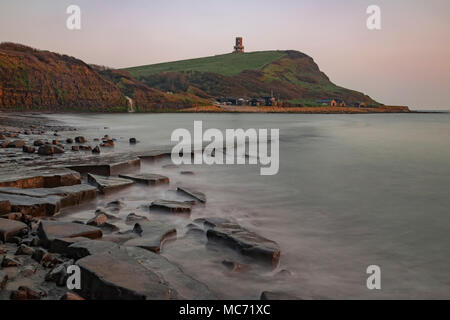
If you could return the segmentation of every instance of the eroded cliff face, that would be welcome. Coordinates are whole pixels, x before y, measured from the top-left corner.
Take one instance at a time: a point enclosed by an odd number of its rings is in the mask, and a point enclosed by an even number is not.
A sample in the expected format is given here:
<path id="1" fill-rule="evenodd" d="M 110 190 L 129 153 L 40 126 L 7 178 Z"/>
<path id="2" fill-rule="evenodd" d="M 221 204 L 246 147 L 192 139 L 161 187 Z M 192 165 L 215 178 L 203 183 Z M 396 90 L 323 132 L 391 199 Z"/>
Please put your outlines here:
<path id="1" fill-rule="evenodd" d="M 113 83 L 99 75 L 92 67 L 75 58 L 46 51 L 41 51 L 17 44 L 3 43 L 0 47 L 0 108 L 4 109 L 29 110 L 33 109 L 44 110 L 106 111 L 119 111 L 127 109 L 127 103 L 124 94 Z"/>

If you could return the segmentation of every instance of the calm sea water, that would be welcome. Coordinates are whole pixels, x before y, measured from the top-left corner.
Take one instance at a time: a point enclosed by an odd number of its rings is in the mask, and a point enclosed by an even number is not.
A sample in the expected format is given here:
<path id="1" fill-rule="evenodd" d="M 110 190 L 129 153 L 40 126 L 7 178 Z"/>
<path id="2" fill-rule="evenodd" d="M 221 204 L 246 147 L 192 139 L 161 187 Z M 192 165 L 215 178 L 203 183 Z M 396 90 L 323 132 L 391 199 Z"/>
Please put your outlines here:
<path id="1" fill-rule="evenodd" d="M 248 228 L 279 243 L 282 253 L 280 268 L 274 272 L 255 268 L 246 273 L 229 273 L 220 263 L 225 258 L 238 259 L 229 252 L 206 246 L 203 241 L 190 237 L 182 238 L 165 246 L 163 254 L 196 278 L 204 281 L 223 298 L 258 298 L 262 290 L 290 292 L 301 297 L 333 298 L 450 298 L 450 113 L 438 114 L 342 115 L 246 114 L 182 114 L 54 115 L 50 117 L 81 128 L 84 134 L 102 137 L 105 133 L 118 138 L 117 150 L 145 150 L 153 146 L 169 144 L 171 132 L 178 127 L 193 130 L 193 120 L 202 120 L 205 128 L 280 128 L 280 170 L 277 176 L 259 176 L 259 166 L 190 166 L 185 170 L 193 170 L 197 175 L 190 177 L 182 176 L 176 171 L 162 168 L 162 164 L 146 165 L 141 170 L 169 174 L 173 185 L 187 182 L 207 194 L 208 202 L 205 208 L 195 209 L 191 218 L 206 216 L 232 217 Z M 130 210 L 152 199 L 170 194 L 163 188 L 136 190 L 123 197 L 136 202 L 130 202 Z M 380 265 L 382 274 L 382 291 L 371 291 L 366 288 L 366 268 L 370 265 Z M 276 276 L 276 271 L 288 269 L 293 274 L 286 278 Z M 142 142 L 131 148 L 127 142 L 129 137 L 135 137 Z M 181 227 L 189 222 L 176 220 Z"/>

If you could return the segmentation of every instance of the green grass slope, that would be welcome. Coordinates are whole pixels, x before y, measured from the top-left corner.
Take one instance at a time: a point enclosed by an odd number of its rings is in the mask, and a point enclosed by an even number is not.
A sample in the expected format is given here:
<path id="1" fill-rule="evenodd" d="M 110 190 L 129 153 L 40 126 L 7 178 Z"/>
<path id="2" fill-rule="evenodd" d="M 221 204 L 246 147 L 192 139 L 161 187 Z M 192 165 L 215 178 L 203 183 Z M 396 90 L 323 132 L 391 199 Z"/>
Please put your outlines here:
<path id="1" fill-rule="evenodd" d="M 273 62 L 287 55 L 284 51 L 261 51 L 263 52 L 241 53 L 234 53 L 194 59 L 142 66 L 125 69 L 133 76 L 137 78 L 144 77 L 160 73 L 175 72 L 185 72 L 194 71 L 206 73 L 214 73 L 226 76 L 234 76 L 246 70 L 260 70 Z"/>
<path id="2" fill-rule="evenodd" d="M 330 81 L 330 80 L 309 55 L 293 50 L 285 51 L 267 51 L 247 53 L 234 53 L 202 58 L 136 67 L 125 69 L 133 76 L 151 88 L 178 93 L 182 92 L 197 91 L 202 93 L 203 97 L 215 98 L 224 96 L 250 98 L 270 95 L 273 91 L 275 96 L 282 100 L 297 105 L 310 106 L 317 105 L 316 100 L 327 99 L 342 99 L 348 103 L 359 102 L 364 102 L 369 105 L 377 105 L 378 103 L 365 94 L 338 86 Z"/>

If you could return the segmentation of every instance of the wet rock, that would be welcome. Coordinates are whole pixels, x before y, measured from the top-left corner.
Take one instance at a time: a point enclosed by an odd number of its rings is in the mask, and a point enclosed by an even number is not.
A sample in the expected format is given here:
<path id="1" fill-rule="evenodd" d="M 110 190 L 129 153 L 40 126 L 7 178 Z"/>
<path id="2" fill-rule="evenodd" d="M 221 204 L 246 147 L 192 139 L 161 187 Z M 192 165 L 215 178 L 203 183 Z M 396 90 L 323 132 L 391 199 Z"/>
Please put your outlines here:
<path id="1" fill-rule="evenodd" d="M 120 173 L 129 171 L 137 169 L 140 167 L 140 159 L 133 155 L 127 154 L 117 154 L 107 154 L 100 156 L 95 155 L 95 156 L 86 157 L 82 159 L 76 159 L 70 160 L 64 163 L 64 166 L 68 168 L 79 172 L 83 174 L 89 173 L 98 175 L 103 176 L 115 176 Z"/>
<path id="2" fill-rule="evenodd" d="M 17 250 L 15 254 L 16 256 L 20 255 L 24 255 L 31 256 L 34 254 L 34 249 L 26 245 L 22 244 L 21 244 Z"/>
<path id="3" fill-rule="evenodd" d="M 65 293 L 60 299 L 61 300 L 80 301 L 85 300 L 85 299 L 76 294 L 69 292 Z"/>
<path id="4" fill-rule="evenodd" d="M 99 146 L 107 148 L 111 148 L 115 146 L 115 144 L 113 140 L 103 140 L 103 143 Z"/>
<path id="5" fill-rule="evenodd" d="M 287 293 L 281 292 L 274 292 L 264 291 L 266 292 L 262 292 L 260 299 L 261 300 L 301 300 L 301 299 L 297 297 Z"/>
<path id="6" fill-rule="evenodd" d="M 170 182 L 168 177 L 162 175 L 156 174 L 144 173 L 142 174 L 125 174 L 119 175 L 119 177 L 132 180 L 138 183 L 149 185 L 154 185 L 167 184 Z"/>
<path id="7" fill-rule="evenodd" d="M 201 202 L 202 203 L 206 203 L 206 197 L 204 193 L 198 191 L 191 188 L 185 187 L 178 187 L 177 190 L 179 192 L 187 195 Z"/>
<path id="8" fill-rule="evenodd" d="M 99 226 L 104 233 L 112 233 L 118 231 L 120 231 L 120 228 L 115 225 L 108 222 L 107 222 Z"/>
<path id="9" fill-rule="evenodd" d="M 81 178 L 79 173 L 65 168 L 37 169 L 30 168 L 29 170 L 23 169 L 19 172 L 12 172 L 11 169 L 0 169 L 0 187 L 12 187 L 24 189 L 35 188 L 50 188 L 62 186 L 70 186 L 81 183 Z"/>
<path id="10" fill-rule="evenodd" d="M 130 138 L 129 141 L 130 144 L 136 144 L 137 142 L 136 138 Z"/>
<path id="11" fill-rule="evenodd" d="M 17 267 L 21 265 L 20 261 L 13 257 L 8 255 L 5 255 L 2 260 L 1 265 L 2 268 Z"/>
<path id="12" fill-rule="evenodd" d="M 97 209 L 95 212 L 95 216 L 102 214 L 106 216 L 108 220 L 116 221 L 121 219 L 119 217 L 112 214 L 108 213 L 101 209 Z"/>
<path id="13" fill-rule="evenodd" d="M 57 146 L 46 144 L 40 147 L 39 146 L 38 153 L 40 155 L 47 155 L 60 154 L 64 153 L 64 150 Z"/>
<path id="14" fill-rule="evenodd" d="M 59 143 L 60 145 L 59 140 L 52 140 L 52 144 L 55 145 L 59 145 Z"/>
<path id="15" fill-rule="evenodd" d="M 44 145 L 45 143 L 44 141 L 40 140 L 36 140 L 36 142 L 35 140 L 33 144 L 35 147 L 39 147 Z"/>
<path id="16" fill-rule="evenodd" d="M 33 277 L 36 273 L 37 269 L 37 265 L 27 265 L 29 266 L 25 266 L 21 272 L 21 276 L 22 275 L 25 277 Z"/>
<path id="17" fill-rule="evenodd" d="M 49 251 L 53 253 L 66 254 L 67 254 L 68 250 L 67 248 L 71 245 L 75 243 L 84 241 L 89 240 L 89 239 L 82 237 L 76 237 L 72 238 L 57 238 L 52 241 L 49 248 Z"/>
<path id="18" fill-rule="evenodd" d="M 0 145 L 1 148 L 8 148 L 8 147 L 11 142 L 9 141 L 4 141 L 6 142 L 2 142 Z"/>
<path id="19" fill-rule="evenodd" d="M 83 146 L 79 146 L 79 150 L 86 151 L 92 151 L 92 147 L 91 146 L 87 146 L 81 145 Z"/>
<path id="20" fill-rule="evenodd" d="M 67 138 L 66 141 L 67 144 L 71 144 L 75 141 L 71 138 Z"/>
<path id="21" fill-rule="evenodd" d="M 29 146 L 23 146 L 23 152 L 28 153 L 35 153 L 35 147 Z"/>
<path id="22" fill-rule="evenodd" d="M 125 207 L 125 204 L 120 200 L 114 200 L 116 201 L 112 201 L 108 203 L 107 202 L 106 208 L 112 209 L 114 210 L 121 211 L 119 210 Z"/>
<path id="23" fill-rule="evenodd" d="M 6 136 L 2 134 L 0 134 L 0 140 L 5 140 L 6 138 Z"/>
<path id="24" fill-rule="evenodd" d="M 32 258 L 34 260 L 39 263 L 41 263 L 43 261 L 44 257 L 46 257 L 46 261 L 49 260 L 46 256 L 48 253 L 45 249 L 41 248 L 37 248 L 37 249 L 33 251 Z"/>
<path id="25" fill-rule="evenodd" d="M 40 300 L 42 296 L 42 294 L 34 290 L 24 286 L 20 286 L 18 290 L 14 291 L 11 292 L 10 300 Z"/>
<path id="26" fill-rule="evenodd" d="M 21 222 L 7 219 L 0 219 L 0 240 L 4 242 L 9 242 L 14 236 L 26 233 L 28 230 L 28 226 L 25 224 Z"/>
<path id="27" fill-rule="evenodd" d="M 237 224 L 230 221 L 219 223 L 213 221 L 208 225 L 216 225 L 207 231 L 207 237 L 209 241 L 225 245 L 237 251 L 243 255 L 250 257 L 260 262 L 271 266 L 275 268 L 278 265 L 280 257 L 280 249 L 277 243 L 261 236 L 244 228 Z"/>
<path id="28" fill-rule="evenodd" d="M 20 212 L 10 212 L 12 213 L 5 214 L 1 216 L 0 217 L 1 218 L 12 220 L 19 221 L 23 222 L 21 221 L 24 219 L 24 215 Z"/>
<path id="29" fill-rule="evenodd" d="M 68 277 L 67 268 L 75 263 L 72 259 L 68 261 L 55 267 L 50 271 L 49 271 L 45 277 L 45 281 L 50 282 L 55 282 L 57 286 L 66 286 Z"/>
<path id="30" fill-rule="evenodd" d="M 102 254 L 106 253 L 115 248 L 118 248 L 118 245 L 112 242 L 107 241 L 97 240 L 93 241 L 85 240 L 86 241 L 77 242 L 67 247 L 65 254 L 69 257 L 76 260 L 81 259 L 89 255 Z"/>
<path id="31" fill-rule="evenodd" d="M 123 244 L 129 240 L 133 239 L 133 238 L 137 237 L 137 234 L 135 234 L 132 232 L 125 234 L 116 234 L 104 235 L 101 240 L 110 242 L 121 245 L 122 244 Z"/>
<path id="32" fill-rule="evenodd" d="M 127 224 L 132 223 L 144 221 L 144 220 L 147 221 L 149 220 L 147 218 L 143 216 L 137 215 L 134 213 L 130 213 L 126 218 L 126 222 Z"/>
<path id="33" fill-rule="evenodd" d="M 176 213 L 189 214 L 191 213 L 192 207 L 191 205 L 185 202 L 174 201 L 164 200 L 156 200 L 151 203 L 150 207 L 150 210 L 155 209 L 165 211 L 172 213 Z"/>
<path id="34" fill-rule="evenodd" d="M 58 238 L 68 238 L 83 237 L 91 239 L 98 239 L 102 237 L 102 231 L 98 228 L 90 226 L 73 223 L 66 222 L 48 221 L 41 221 L 38 228 L 38 235 L 41 240 L 46 246 L 50 246 L 52 241 Z"/>
<path id="35" fill-rule="evenodd" d="M 86 143 L 87 141 L 87 139 L 86 138 L 82 136 L 79 136 L 75 138 L 75 142 L 78 143 Z"/>
<path id="36" fill-rule="evenodd" d="M 97 146 L 92 150 L 92 153 L 96 154 L 100 154 L 101 150 L 100 152 L 100 148 L 101 147 Z"/>
<path id="37" fill-rule="evenodd" d="M 81 150 L 79 148 L 79 146 L 72 146 L 71 150 L 72 148 L 72 151 L 78 152 L 77 151 Z"/>
<path id="38" fill-rule="evenodd" d="M 59 212 L 60 209 L 81 204 L 93 200 L 97 195 L 97 189 L 89 185 L 79 184 L 80 185 L 67 186 L 52 188 L 23 189 L 17 188 L 0 187 L 0 200 L 9 198 L 12 210 L 36 217 L 37 216 L 52 216 Z"/>
<path id="39" fill-rule="evenodd" d="M 89 225 L 99 227 L 103 225 L 107 222 L 108 218 L 103 214 L 98 214 L 93 218 L 89 220 L 86 224 Z"/>
<path id="40" fill-rule="evenodd" d="M 174 226 L 164 222 L 160 222 L 155 220 L 149 221 L 143 221 L 135 225 L 135 231 L 138 227 L 140 230 L 140 237 L 125 242 L 124 246 L 133 246 L 142 248 L 157 253 L 159 253 L 164 242 L 168 239 L 176 236 L 176 229 Z"/>
<path id="41" fill-rule="evenodd" d="M 92 174 L 88 174 L 88 182 L 92 185 L 96 186 L 102 194 L 109 194 L 123 189 L 134 184 L 132 180 L 115 177 L 101 176 Z"/>
<path id="42" fill-rule="evenodd" d="M 25 145 L 25 141 L 21 140 L 17 140 L 10 142 L 7 146 L 7 148 L 23 148 Z"/>
<path id="43" fill-rule="evenodd" d="M 0 214 L 2 215 L 7 214 L 11 212 L 11 205 L 9 201 L 7 200 L 0 200 Z"/>
<path id="44" fill-rule="evenodd" d="M 35 247 L 39 246 L 40 242 L 38 237 L 36 236 L 28 236 L 30 237 L 23 238 L 20 243 L 31 247 Z"/>

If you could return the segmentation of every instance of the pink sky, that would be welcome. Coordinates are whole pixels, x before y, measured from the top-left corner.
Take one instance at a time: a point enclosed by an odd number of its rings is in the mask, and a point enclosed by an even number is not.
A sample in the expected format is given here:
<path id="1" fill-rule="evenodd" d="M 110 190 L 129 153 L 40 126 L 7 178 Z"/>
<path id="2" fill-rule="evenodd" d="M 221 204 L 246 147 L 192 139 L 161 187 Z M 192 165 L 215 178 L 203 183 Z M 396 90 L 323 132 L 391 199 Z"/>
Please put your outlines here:
<path id="1" fill-rule="evenodd" d="M 271 1 L 261 0 L 133 0 L 129 1 L 47 0 L 34 1 L 20 0 L 2 0 L 0 4 L 0 41 L 11 41 L 75 56 L 87 62 L 115 67 L 125 67 L 221 54 L 231 52 L 235 36 L 243 36 L 247 51 L 294 49 L 301 51 L 313 57 L 320 67 L 336 84 L 363 92 L 386 104 L 408 105 L 416 109 L 425 108 L 450 107 L 450 0 L 375 0 L 371 1 L 359 0 L 336 1 L 332 0 L 275 0 Z M 66 8 L 71 4 L 80 5 L 82 12 L 82 31 L 69 31 L 66 27 Z M 380 5 L 382 12 L 382 31 L 369 31 L 366 27 L 366 8 L 373 4 Z"/>

